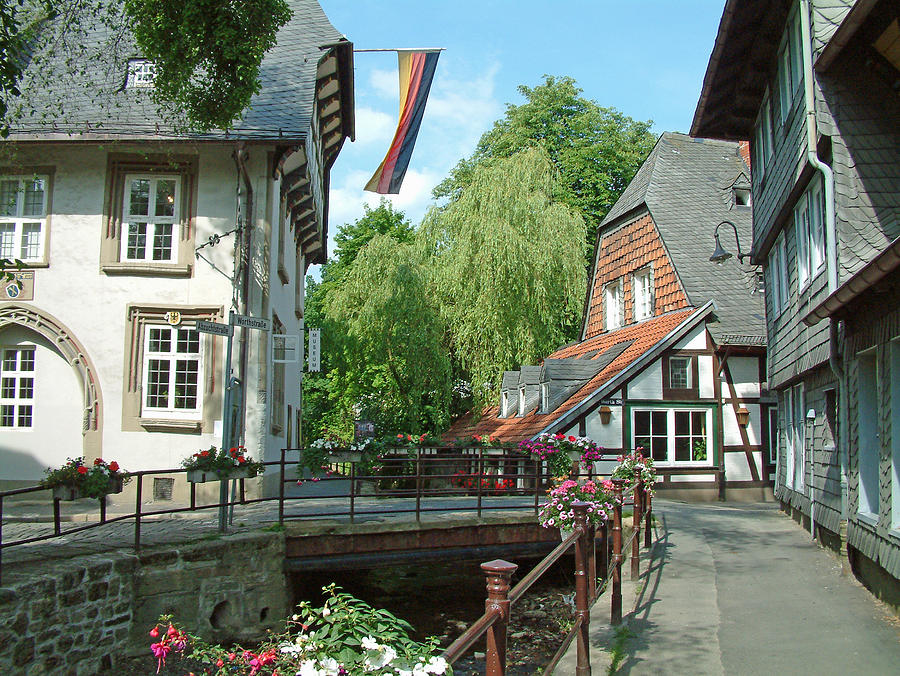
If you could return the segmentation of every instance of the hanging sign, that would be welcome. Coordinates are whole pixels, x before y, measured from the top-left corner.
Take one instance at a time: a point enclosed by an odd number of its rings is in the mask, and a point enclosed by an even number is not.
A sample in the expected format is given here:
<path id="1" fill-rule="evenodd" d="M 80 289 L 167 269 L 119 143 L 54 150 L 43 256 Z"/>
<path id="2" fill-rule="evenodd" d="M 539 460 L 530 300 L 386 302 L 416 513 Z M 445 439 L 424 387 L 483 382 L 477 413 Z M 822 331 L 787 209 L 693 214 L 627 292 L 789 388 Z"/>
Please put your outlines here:
<path id="1" fill-rule="evenodd" d="M 317 328 L 309 329 L 309 347 L 308 368 L 309 372 L 321 372 L 321 329 Z"/>
<path id="2" fill-rule="evenodd" d="M 196 323 L 196 330 L 203 333 L 225 336 L 229 336 L 233 334 L 233 327 L 227 324 L 198 320 Z"/>

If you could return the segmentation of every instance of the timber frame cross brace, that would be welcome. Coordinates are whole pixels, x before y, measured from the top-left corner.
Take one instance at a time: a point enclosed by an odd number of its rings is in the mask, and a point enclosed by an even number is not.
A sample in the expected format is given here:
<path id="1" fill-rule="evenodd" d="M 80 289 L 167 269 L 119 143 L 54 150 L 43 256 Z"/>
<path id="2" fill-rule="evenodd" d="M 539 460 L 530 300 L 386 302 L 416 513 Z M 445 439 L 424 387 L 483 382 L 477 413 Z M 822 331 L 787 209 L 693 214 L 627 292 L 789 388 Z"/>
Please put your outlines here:
<path id="1" fill-rule="evenodd" d="M 729 391 L 729 400 L 735 415 L 735 419 L 738 420 L 738 411 L 740 407 L 740 403 L 737 396 L 732 376 L 729 368 L 727 362 L 729 354 L 727 348 L 720 365 L 720 373 L 728 387 Z M 760 481 L 760 474 L 753 455 L 746 426 L 738 424 L 738 428 L 741 436 L 742 443 L 750 471 L 752 480 L 756 482 Z M 725 444 L 723 438 L 723 453 Z M 723 468 L 724 466 L 724 456 L 723 458 Z"/>

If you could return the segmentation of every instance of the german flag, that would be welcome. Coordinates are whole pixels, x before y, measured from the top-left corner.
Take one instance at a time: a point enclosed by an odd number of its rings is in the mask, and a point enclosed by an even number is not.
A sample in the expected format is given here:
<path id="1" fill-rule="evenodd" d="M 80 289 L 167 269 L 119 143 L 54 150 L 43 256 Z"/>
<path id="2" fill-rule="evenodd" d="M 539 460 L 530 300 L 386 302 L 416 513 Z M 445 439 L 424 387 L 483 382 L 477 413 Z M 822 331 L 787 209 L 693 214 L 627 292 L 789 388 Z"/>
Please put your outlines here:
<path id="1" fill-rule="evenodd" d="M 365 190 L 382 194 L 398 194 L 408 166 L 424 112 L 440 51 L 416 52 L 398 51 L 400 88 L 400 110 L 398 126 L 390 148 L 378 169 L 366 185 Z"/>

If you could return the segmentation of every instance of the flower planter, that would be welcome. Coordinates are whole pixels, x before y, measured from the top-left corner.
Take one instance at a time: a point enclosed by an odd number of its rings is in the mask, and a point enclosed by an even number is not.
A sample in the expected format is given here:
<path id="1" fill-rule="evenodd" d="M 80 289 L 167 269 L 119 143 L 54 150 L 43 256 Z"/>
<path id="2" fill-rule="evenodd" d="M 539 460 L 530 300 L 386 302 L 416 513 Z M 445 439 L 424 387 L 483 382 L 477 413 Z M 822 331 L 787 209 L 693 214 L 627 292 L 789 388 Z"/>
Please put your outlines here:
<path id="1" fill-rule="evenodd" d="M 202 483 L 234 479 L 243 479 L 255 477 L 256 474 L 247 469 L 236 467 L 234 469 L 222 470 L 187 470 L 187 481 L 191 483 Z"/>
<path id="2" fill-rule="evenodd" d="M 362 459 L 362 452 L 346 451 L 328 452 L 328 464 L 349 463 L 359 463 Z"/>
<path id="3" fill-rule="evenodd" d="M 87 497 L 82 491 L 81 485 L 60 485 L 53 487 L 53 498 L 63 501 L 72 501 Z M 110 477 L 108 488 L 104 495 L 115 494 L 121 493 L 123 489 L 124 481 L 123 477 Z"/>

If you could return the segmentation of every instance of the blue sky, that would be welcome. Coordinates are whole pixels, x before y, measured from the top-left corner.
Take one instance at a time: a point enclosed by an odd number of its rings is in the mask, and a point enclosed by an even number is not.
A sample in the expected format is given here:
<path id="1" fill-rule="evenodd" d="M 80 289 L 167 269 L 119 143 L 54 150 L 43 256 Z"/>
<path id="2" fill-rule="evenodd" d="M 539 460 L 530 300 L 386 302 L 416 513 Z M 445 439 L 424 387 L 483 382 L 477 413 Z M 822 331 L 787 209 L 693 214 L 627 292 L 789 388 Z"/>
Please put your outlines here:
<path id="1" fill-rule="evenodd" d="M 471 154 L 480 136 L 504 113 L 506 103 L 522 103 L 517 85 L 538 85 L 545 74 L 574 76 L 586 97 L 640 120 L 653 120 L 653 132 L 688 131 L 725 0 L 569 0 L 561 2 L 530 0 L 319 0 L 333 25 L 359 48 L 443 47 L 415 150 L 400 194 L 389 199 L 416 224 L 431 203 L 430 191 L 461 158 Z M 346 143 L 332 171 L 329 228 L 330 239 L 341 225 L 363 214 L 363 204 L 378 205 L 379 197 L 362 189 L 382 159 L 393 136 L 398 114 L 397 58 L 395 53 L 355 53 L 356 142 Z"/>

